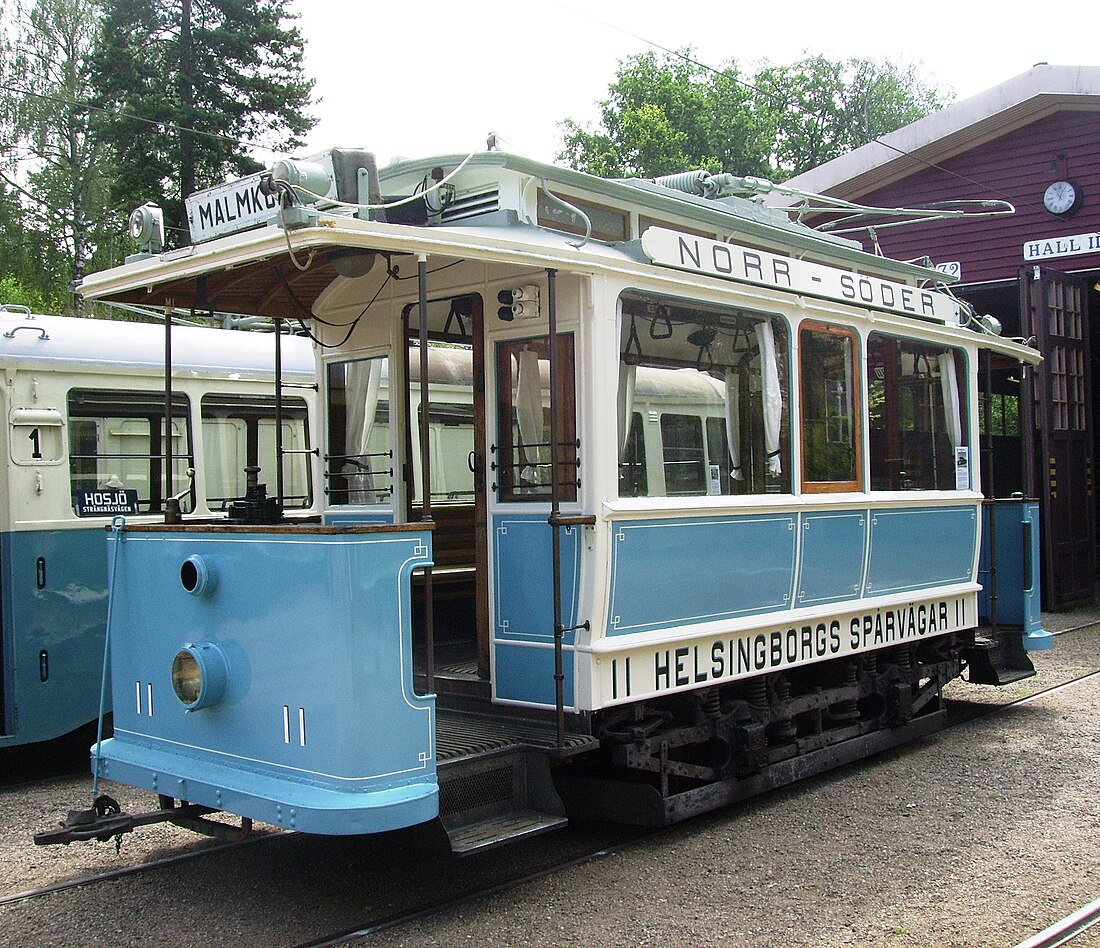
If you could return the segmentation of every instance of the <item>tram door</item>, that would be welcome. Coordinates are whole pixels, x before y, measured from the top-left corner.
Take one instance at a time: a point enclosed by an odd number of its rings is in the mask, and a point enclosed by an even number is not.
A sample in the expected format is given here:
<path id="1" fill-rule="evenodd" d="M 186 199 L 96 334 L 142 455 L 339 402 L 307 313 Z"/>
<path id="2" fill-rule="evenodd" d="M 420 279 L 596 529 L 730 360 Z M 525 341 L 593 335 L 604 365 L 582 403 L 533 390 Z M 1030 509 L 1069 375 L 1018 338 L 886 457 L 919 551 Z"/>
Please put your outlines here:
<path id="1" fill-rule="evenodd" d="M 485 385 L 482 299 L 477 293 L 428 301 L 429 375 L 429 410 L 425 412 L 420 402 L 419 306 L 413 305 L 404 309 L 409 407 L 404 435 L 406 464 L 404 468 L 409 521 L 419 520 L 422 509 L 421 425 L 428 424 L 431 514 L 434 521 L 432 591 L 436 674 L 489 676 L 489 638 L 485 474 Z M 413 579 L 414 621 L 423 623 L 424 583 Z"/>
<path id="2" fill-rule="evenodd" d="M 1034 266 L 1020 270 L 1021 323 L 1024 335 L 1034 334 L 1045 360 L 1035 371 L 1035 411 L 1037 480 L 1041 502 L 1044 566 L 1043 581 L 1048 607 L 1054 610 L 1093 600 L 1096 575 L 1096 528 L 1093 489 L 1093 449 L 1091 431 L 1091 390 L 1087 303 L 1089 290 L 1084 281 L 1059 272 Z"/>

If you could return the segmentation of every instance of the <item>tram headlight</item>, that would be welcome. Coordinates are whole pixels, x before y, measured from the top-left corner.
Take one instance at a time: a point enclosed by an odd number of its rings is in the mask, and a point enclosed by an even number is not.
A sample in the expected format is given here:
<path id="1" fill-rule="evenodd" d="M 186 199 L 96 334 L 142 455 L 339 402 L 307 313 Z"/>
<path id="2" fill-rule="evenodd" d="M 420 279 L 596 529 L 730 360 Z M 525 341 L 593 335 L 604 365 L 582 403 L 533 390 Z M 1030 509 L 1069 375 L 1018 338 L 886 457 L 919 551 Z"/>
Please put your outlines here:
<path id="1" fill-rule="evenodd" d="M 187 711 L 193 711 L 212 706 L 220 702 L 224 696 L 228 682 L 228 666 L 223 652 L 212 642 L 186 646 L 177 653 L 172 661 L 171 678 L 174 692 Z"/>

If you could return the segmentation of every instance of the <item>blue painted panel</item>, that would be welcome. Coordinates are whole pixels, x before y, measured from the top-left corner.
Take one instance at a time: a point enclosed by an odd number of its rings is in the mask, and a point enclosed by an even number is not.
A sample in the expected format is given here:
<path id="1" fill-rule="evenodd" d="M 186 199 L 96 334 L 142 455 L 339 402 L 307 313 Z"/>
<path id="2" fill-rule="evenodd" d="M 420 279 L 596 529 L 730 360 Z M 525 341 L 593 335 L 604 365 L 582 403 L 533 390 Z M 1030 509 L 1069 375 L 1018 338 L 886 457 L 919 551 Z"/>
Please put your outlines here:
<path id="1" fill-rule="evenodd" d="M 608 634 L 614 635 L 790 608 L 796 549 L 796 518 L 795 514 L 751 515 L 722 518 L 632 521 L 620 521 L 612 524 L 612 581 Z"/>
<path id="2" fill-rule="evenodd" d="M 493 669 L 496 697 L 501 700 L 519 701 L 544 705 L 550 707 L 556 706 L 556 697 L 554 676 L 555 664 L 553 647 L 536 647 L 496 643 Z M 563 698 L 565 707 L 572 707 L 574 702 L 574 655 L 570 649 L 563 652 Z"/>
<path id="3" fill-rule="evenodd" d="M 856 599 L 861 593 L 866 548 L 868 515 L 866 511 L 848 512 L 803 514 L 801 520 L 802 547 L 796 607 L 808 607 L 825 603 Z"/>
<path id="4" fill-rule="evenodd" d="M 997 594 L 997 623 L 1020 627 L 1025 633 L 1024 645 L 1033 651 L 1052 647 L 1053 637 L 1042 629 L 1040 609 L 1039 515 L 1037 501 L 1008 499 L 982 505 L 983 522 L 981 551 L 979 563 L 979 580 L 983 585 L 978 600 L 980 622 L 992 623 L 990 585 L 991 521 L 996 530 Z"/>
<path id="5" fill-rule="evenodd" d="M 494 568 L 493 574 L 495 630 L 497 638 L 553 643 L 552 532 L 545 515 L 508 515 L 493 516 Z M 581 562 L 580 547 L 583 529 L 561 528 L 562 609 L 563 625 L 570 626 L 576 624 Z M 572 633 L 566 633 L 565 642 L 572 643 Z"/>
<path id="6" fill-rule="evenodd" d="M 106 537 L 100 522 L 79 529 L 11 532 L 0 535 L 0 562 L 3 566 L 2 596 L 5 721 L 16 723 L 7 735 L 0 735 L 0 747 L 54 739 L 92 720 L 98 715 L 107 601 Z M 38 589 L 37 562 L 41 557 L 45 570 L 45 588 Z"/>
<path id="7" fill-rule="evenodd" d="M 870 522 L 870 551 L 865 595 L 873 596 L 972 581 L 977 539 L 977 505 L 873 511 Z"/>
<path id="8" fill-rule="evenodd" d="M 323 513 L 323 523 L 327 526 L 346 525 L 363 525 L 387 523 L 393 523 L 393 511 L 349 508 L 331 508 Z"/>
<path id="9" fill-rule="evenodd" d="M 112 670 L 115 693 L 115 737 L 105 751 L 115 774 L 149 789 L 178 796 L 181 780 L 188 799 L 309 832 L 338 833 L 377 831 L 420 821 L 435 815 L 434 698 L 414 695 L 412 681 L 409 574 L 430 560 L 430 532 L 410 531 L 378 534 L 262 533 L 166 533 L 126 531 L 113 574 Z M 211 642 L 226 656 L 229 683 L 223 701 L 190 713 L 171 690 L 172 659 L 182 646 Z M 200 556 L 213 580 L 203 595 L 188 594 L 179 578 L 183 562 Z"/>

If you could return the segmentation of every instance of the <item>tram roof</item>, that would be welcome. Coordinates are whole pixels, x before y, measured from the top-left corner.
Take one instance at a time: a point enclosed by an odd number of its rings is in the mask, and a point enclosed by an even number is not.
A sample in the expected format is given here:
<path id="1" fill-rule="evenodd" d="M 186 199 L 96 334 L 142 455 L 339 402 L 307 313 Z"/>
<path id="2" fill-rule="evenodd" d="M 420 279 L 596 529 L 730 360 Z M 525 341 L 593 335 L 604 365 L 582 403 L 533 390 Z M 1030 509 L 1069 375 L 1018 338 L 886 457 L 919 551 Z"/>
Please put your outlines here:
<path id="1" fill-rule="evenodd" d="M 580 241 L 575 234 L 535 224 L 531 194 L 534 187 L 594 207 L 645 218 L 686 234 L 707 234 L 779 255 L 916 286 L 949 282 L 945 275 L 929 268 L 868 253 L 856 241 L 816 231 L 788 218 L 786 212 L 738 197 L 708 199 L 639 179 L 605 179 L 498 151 L 469 155 L 446 155 L 398 162 L 378 171 L 378 181 L 387 202 L 415 194 L 438 169 L 450 169 L 457 194 L 476 197 L 477 208 L 445 217 L 442 223 L 389 223 L 355 218 L 350 209 L 328 199 L 306 209 L 315 216 L 308 225 L 285 230 L 271 222 L 135 261 L 85 278 L 81 287 L 85 297 L 143 305 L 310 320 L 319 297 L 348 271 L 346 258 L 373 252 L 413 260 L 421 253 L 440 260 L 478 260 L 577 273 L 617 272 L 636 280 L 654 273 L 638 239 Z M 628 237 L 633 237 L 634 217 L 627 217 Z"/>
<path id="2" fill-rule="evenodd" d="M 456 257 L 508 260 L 577 271 L 624 267 L 634 270 L 643 261 L 636 240 L 608 243 L 593 239 L 579 249 L 574 236 L 527 223 L 504 199 L 492 213 L 437 225 L 419 226 L 361 221 L 339 208 L 323 209 L 318 226 L 291 231 L 290 242 L 296 254 L 315 252 L 309 271 L 296 270 L 288 252 L 286 232 L 270 224 L 175 250 L 88 276 L 80 286 L 85 297 L 156 306 L 172 303 L 177 307 L 291 318 L 310 318 L 309 310 L 320 295 L 339 275 L 333 261 L 358 248 L 400 253 L 435 253 Z M 658 218 L 672 216 L 702 231 L 710 230 L 770 251 L 908 282 L 946 279 L 930 269 L 865 253 L 856 242 L 816 231 L 788 219 L 786 213 L 743 198 L 704 199 L 648 181 L 605 179 L 494 150 L 469 156 L 449 155 L 402 161 L 382 169 L 378 176 L 385 193 L 411 193 L 432 169 L 463 166 L 455 186 L 471 188 L 499 186 L 500 192 L 516 193 L 532 183 L 566 191 L 566 198 L 606 202 L 613 210 L 630 211 Z"/>
<path id="3" fill-rule="evenodd" d="M 94 366 L 108 365 L 164 371 L 165 332 L 163 324 L 72 317 L 7 311 L 0 314 L 0 363 L 52 363 Z M 274 374 L 274 336 L 269 333 L 186 326 L 172 326 L 172 359 L 174 372 Z M 315 366 L 311 343 L 305 338 L 284 337 L 282 344 L 283 371 L 288 374 L 314 375 Z"/>

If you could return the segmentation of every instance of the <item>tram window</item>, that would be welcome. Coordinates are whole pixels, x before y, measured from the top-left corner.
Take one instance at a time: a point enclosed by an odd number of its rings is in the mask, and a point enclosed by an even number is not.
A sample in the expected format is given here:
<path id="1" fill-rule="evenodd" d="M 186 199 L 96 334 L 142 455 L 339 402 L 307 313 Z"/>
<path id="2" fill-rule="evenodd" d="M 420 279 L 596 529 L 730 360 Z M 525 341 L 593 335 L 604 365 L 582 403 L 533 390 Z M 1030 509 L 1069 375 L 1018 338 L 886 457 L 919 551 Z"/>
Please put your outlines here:
<path id="1" fill-rule="evenodd" d="M 432 503 L 472 503 L 475 495 L 474 478 L 470 463 L 475 441 L 475 426 L 472 346 L 458 343 L 434 344 L 429 342 L 429 394 L 430 404 L 428 436 Z M 420 432 L 424 417 L 420 400 L 420 350 L 417 342 L 412 341 L 408 349 L 410 384 L 409 388 L 410 414 L 418 420 L 411 434 L 411 469 L 413 476 L 411 503 L 422 503 L 422 476 Z"/>
<path id="2" fill-rule="evenodd" d="M 707 485 L 704 458 L 702 423 L 699 415 L 661 414 L 660 424 L 662 440 L 665 493 L 670 496 L 705 494 Z"/>
<path id="3" fill-rule="evenodd" d="M 571 196 L 565 199 L 570 205 L 583 211 L 588 217 L 591 224 L 591 236 L 597 239 L 608 241 L 623 241 L 628 238 L 629 216 L 626 212 L 606 207 Z M 538 192 L 537 222 L 541 226 L 576 234 L 585 234 L 587 225 L 581 216 L 549 198 L 541 188 Z"/>
<path id="4" fill-rule="evenodd" d="M 790 492 L 789 466 L 785 462 L 789 449 L 787 334 L 784 322 L 759 314 L 717 308 L 627 293 L 623 296 L 618 397 L 620 496 L 730 495 Z M 661 466 L 639 479 L 635 467 L 645 463 L 645 452 L 633 453 L 634 417 L 650 418 L 653 435 L 661 434 Z"/>
<path id="5" fill-rule="evenodd" d="M 631 422 L 619 466 L 619 488 L 620 496 L 629 497 L 646 496 L 648 492 L 648 483 L 646 463 L 644 427 L 642 417 L 638 411 L 631 414 Z"/>
<path id="6" fill-rule="evenodd" d="M 870 485 L 876 490 L 954 489 L 968 484 L 969 451 L 963 421 L 966 417 L 965 390 L 958 380 L 966 378 L 961 353 L 921 342 L 874 333 L 868 339 Z"/>
<path id="7" fill-rule="evenodd" d="M 194 464 L 190 433 L 190 411 L 187 396 L 174 393 L 172 403 L 172 447 L 173 463 L 171 484 L 165 485 L 164 444 L 164 393 L 74 389 L 68 395 L 70 478 L 73 492 L 110 488 L 137 490 L 140 513 L 161 512 L 165 498 L 184 492 L 190 482 L 185 471 Z M 181 512 L 191 512 L 194 499 L 186 493 L 181 500 Z"/>
<path id="8" fill-rule="evenodd" d="M 389 380 L 388 357 L 379 357 L 330 363 L 326 371 L 328 410 L 328 435 L 325 462 L 326 490 L 330 504 L 377 504 L 390 502 L 393 488 L 393 462 L 390 442 L 389 405 L 381 396 Z"/>
<path id="9" fill-rule="evenodd" d="M 247 467 L 260 467 L 259 480 L 267 485 L 269 495 L 274 497 L 277 480 L 275 397 L 220 394 L 207 394 L 201 399 L 201 409 L 207 507 L 211 509 L 226 509 L 229 502 L 244 497 L 247 490 Z M 306 454 L 288 453 L 283 457 L 283 509 L 302 509 L 310 506 L 312 489 L 308 459 Z M 282 400 L 282 447 L 287 453 L 308 450 L 309 440 L 306 404 L 301 398 L 287 397 Z"/>
<path id="10" fill-rule="evenodd" d="M 859 380 L 855 362 L 856 340 L 853 331 L 836 327 L 811 324 L 803 326 L 800 333 L 803 469 L 804 489 L 810 492 L 859 490 L 861 474 Z"/>
<path id="11" fill-rule="evenodd" d="M 547 500 L 551 495 L 549 340 L 545 337 L 503 341 L 497 345 L 498 438 L 497 453 L 500 499 L 504 501 Z M 558 455 L 561 501 L 571 501 L 577 498 L 578 454 L 576 434 L 573 335 L 558 335 L 557 374 L 560 390 L 555 400 L 560 412 L 558 428 L 561 440 Z"/>

